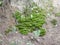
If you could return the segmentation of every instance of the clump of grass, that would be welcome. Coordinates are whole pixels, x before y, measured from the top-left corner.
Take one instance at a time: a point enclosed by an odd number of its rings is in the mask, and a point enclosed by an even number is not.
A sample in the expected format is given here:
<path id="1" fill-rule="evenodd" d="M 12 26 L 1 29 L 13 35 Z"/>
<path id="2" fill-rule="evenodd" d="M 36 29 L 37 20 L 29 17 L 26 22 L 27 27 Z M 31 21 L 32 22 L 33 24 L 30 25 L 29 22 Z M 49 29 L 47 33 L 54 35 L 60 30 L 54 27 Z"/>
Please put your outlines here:
<path id="1" fill-rule="evenodd" d="M 17 22 L 16 26 L 18 30 L 21 34 L 26 35 L 30 32 L 32 32 L 36 30 L 37 29 L 38 29 L 42 30 L 40 35 L 43 36 L 45 33 L 43 29 L 41 29 L 43 24 L 45 23 L 45 21 L 46 13 L 44 9 L 40 8 L 37 6 L 34 8 L 33 9 L 31 15 L 29 12 L 28 16 L 26 13 L 26 15 L 22 15 L 19 11 L 16 11 L 14 14 L 14 16 Z"/>
<path id="2" fill-rule="evenodd" d="M 55 19 L 54 19 L 50 22 L 54 25 L 58 24 L 57 23 L 57 20 Z"/>

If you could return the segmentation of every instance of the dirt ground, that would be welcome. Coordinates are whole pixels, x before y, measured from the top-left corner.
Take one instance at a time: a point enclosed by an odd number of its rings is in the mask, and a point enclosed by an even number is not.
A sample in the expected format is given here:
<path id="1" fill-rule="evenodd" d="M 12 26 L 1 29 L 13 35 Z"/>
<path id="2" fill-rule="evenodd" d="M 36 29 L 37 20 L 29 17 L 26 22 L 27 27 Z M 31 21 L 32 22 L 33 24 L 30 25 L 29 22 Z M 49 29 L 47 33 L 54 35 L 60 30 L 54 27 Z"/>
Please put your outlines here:
<path id="1" fill-rule="evenodd" d="M 14 31 L 10 33 L 7 35 L 4 34 L 4 32 L 9 26 L 13 26 L 14 28 L 15 21 L 13 17 L 12 18 L 12 14 L 11 11 L 13 10 L 9 10 L 12 8 L 9 7 L 8 9 L 7 7 L 3 8 L 4 7 L 0 8 L 0 45 L 60 45 L 60 17 L 55 17 L 55 13 L 60 11 L 60 2 L 59 4 L 60 1 L 58 0 L 53 0 L 53 4 L 55 8 L 54 9 L 53 11 L 54 13 L 48 15 L 46 21 L 48 23 L 43 25 L 43 26 L 46 30 L 46 35 L 42 37 L 37 37 L 36 39 L 32 39 L 34 38 L 32 33 L 30 33 L 26 36 L 22 35 L 16 31 Z M 57 21 L 57 22 L 56 26 L 53 26 L 50 21 L 53 19 L 56 19 Z M 13 9 L 14 9 L 14 8 L 13 7 Z"/>

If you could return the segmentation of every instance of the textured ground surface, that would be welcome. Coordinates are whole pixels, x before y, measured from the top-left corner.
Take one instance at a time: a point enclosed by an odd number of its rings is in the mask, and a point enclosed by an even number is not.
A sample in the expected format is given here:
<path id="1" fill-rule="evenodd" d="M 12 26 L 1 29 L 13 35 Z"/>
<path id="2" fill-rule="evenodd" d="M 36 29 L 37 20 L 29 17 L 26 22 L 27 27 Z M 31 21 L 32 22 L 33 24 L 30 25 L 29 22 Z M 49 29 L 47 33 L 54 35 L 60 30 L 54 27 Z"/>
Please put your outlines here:
<path id="1" fill-rule="evenodd" d="M 15 31 L 10 33 L 7 36 L 6 35 L 4 35 L 4 32 L 9 26 L 13 26 L 14 25 L 14 22 L 10 12 L 11 12 L 11 10 L 9 10 L 10 9 L 10 7 L 8 8 L 6 7 L 2 9 L 0 8 L 0 45 L 29 45 L 30 42 L 30 45 L 60 45 L 60 17 L 55 17 L 55 14 L 53 14 L 57 12 L 60 11 L 60 3 L 59 3 L 60 1 L 59 0 L 53 0 L 53 4 L 55 8 L 54 11 L 53 11 L 54 13 L 51 14 L 47 16 L 46 22 L 48 23 L 43 26 L 44 28 L 46 28 L 46 35 L 44 37 L 39 37 L 35 39 L 32 39 L 32 37 L 34 35 L 30 34 L 26 36 L 21 35 L 21 34 Z M 52 19 L 56 19 L 57 20 L 57 25 L 53 27 L 53 25 L 50 22 Z M 38 2 L 38 0 L 36 2 Z M 23 2 L 21 2 L 23 4 Z M 21 6 L 21 4 L 20 5 Z M 3 10 L 3 9 L 5 9 Z M 4 11 L 4 10 L 6 10 Z M 4 12 L 2 13 L 2 12 Z M 18 6 L 19 7 L 19 6 Z"/>

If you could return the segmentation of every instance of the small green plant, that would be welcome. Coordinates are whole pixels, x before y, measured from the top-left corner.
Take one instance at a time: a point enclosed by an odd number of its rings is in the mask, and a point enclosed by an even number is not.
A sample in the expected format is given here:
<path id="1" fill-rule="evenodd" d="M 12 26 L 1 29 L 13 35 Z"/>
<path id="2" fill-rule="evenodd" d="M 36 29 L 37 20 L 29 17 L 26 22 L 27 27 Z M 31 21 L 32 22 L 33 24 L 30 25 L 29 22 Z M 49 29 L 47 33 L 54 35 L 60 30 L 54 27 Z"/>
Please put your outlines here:
<path id="1" fill-rule="evenodd" d="M 23 15 L 18 11 L 17 10 L 14 14 L 14 16 L 17 22 L 16 26 L 18 30 L 21 34 L 26 35 L 30 32 L 32 32 L 36 30 L 37 29 L 41 29 L 43 24 L 45 23 L 46 13 L 44 9 L 40 8 L 37 6 L 35 7 L 33 7 L 33 9 L 31 13 L 30 15 L 30 12 L 27 16 L 27 14 Z M 41 35 L 44 35 L 42 32 Z M 25 13 L 26 13 L 26 12 L 25 11 Z"/>
<path id="2" fill-rule="evenodd" d="M 50 22 L 54 25 L 58 24 L 57 23 L 57 20 L 55 19 L 54 19 Z"/>

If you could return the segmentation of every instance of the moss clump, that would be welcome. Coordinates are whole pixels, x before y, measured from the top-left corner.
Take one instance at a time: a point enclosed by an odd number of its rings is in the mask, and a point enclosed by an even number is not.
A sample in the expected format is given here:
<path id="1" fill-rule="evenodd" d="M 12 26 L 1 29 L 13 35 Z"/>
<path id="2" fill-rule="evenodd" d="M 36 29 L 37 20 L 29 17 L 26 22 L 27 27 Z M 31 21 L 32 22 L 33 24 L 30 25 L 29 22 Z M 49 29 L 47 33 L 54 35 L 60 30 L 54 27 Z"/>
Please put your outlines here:
<path id="1" fill-rule="evenodd" d="M 57 20 L 55 19 L 54 19 L 50 22 L 54 25 L 58 24 L 57 23 Z"/>
<path id="2" fill-rule="evenodd" d="M 19 30 L 20 33 L 26 35 L 28 34 L 28 30 L 22 29 L 24 30 Z"/>
<path id="3" fill-rule="evenodd" d="M 33 9 L 31 13 L 31 14 L 26 15 L 22 15 L 20 12 L 16 11 L 14 14 L 14 16 L 17 22 L 16 26 L 18 30 L 21 34 L 26 35 L 30 32 L 32 32 L 37 29 L 41 29 L 42 25 L 45 23 L 46 13 L 44 9 L 40 8 L 37 6 L 35 7 L 37 8 L 33 8 Z M 44 35 L 46 33 L 42 31 L 45 31 L 43 30 L 42 30 L 41 33 L 41 35 Z"/>
<path id="4" fill-rule="evenodd" d="M 41 28 L 40 31 L 40 36 L 44 36 L 46 34 L 46 30 Z"/>

